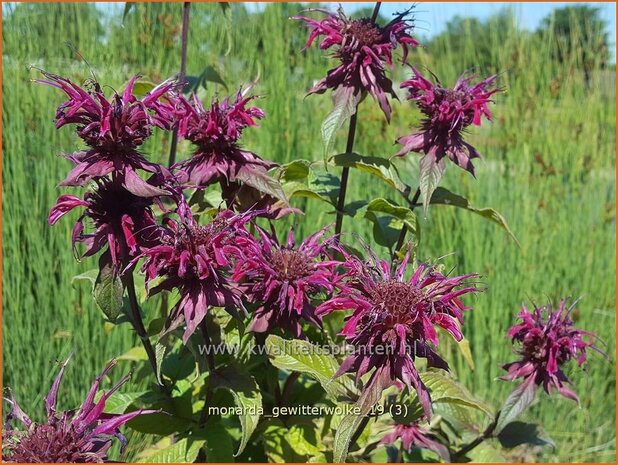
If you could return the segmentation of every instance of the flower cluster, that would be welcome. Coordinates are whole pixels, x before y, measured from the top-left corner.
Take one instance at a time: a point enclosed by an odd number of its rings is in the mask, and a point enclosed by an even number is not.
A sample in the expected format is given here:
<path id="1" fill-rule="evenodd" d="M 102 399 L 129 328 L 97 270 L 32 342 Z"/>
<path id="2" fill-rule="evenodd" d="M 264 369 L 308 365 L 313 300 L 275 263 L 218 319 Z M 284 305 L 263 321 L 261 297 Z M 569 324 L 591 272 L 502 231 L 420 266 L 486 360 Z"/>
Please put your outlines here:
<path id="1" fill-rule="evenodd" d="M 451 460 L 448 448 L 436 440 L 428 430 L 422 427 L 417 423 L 409 424 L 394 424 L 392 431 L 385 435 L 381 441 L 382 444 L 392 444 L 400 439 L 404 450 L 409 451 L 413 446 L 430 450 L 436 453 L 446 462 L 450 462 Z"/>
<path id="2" fill-rule="evenodd" d="M 489 120 L 491 116 L 487 105 L 491 102 L 491 96 L 500 90 L 492 87 L 495 83 L 496 75 L 472 85 L 473 76 L 461 76 L 452 89 L 444 88 L 439 82 L 435 84 L 423 76 L 417 69 L 413 68 L 413 77 L 401 84 L 401 88 L 408 88 L 408 99 L 416 102 L 419 109 L 425 117 L 421 125 L 421 132 L 399 138 L 397 142 L 403 146 L 397 155 L 402 156 L 411 151 L 425 154 L 423 163 L 444 166 L 443 158 L 447 157 L 457 165 L 475 175 L 472 160 L 480 156 L 475 148 L 463 140 L 462 132 L 471 124 L 479 126 L 483 116 Z"/>
<path id="3" fill-rule="evenodd" d="M 509 337 L 520 345 L 518 352 L 522 359 L 502 366 L 508 373 L 501 379 L 510 380 L 521 378 L 537 386 L 542 386 L 548 394 L 553 390 L 567 398 L 578 401 L 577 395 L 564 385 L 570 382 L 562 370 L 562 366 L 574 358 L 580 367 L 586 362 L 586 348 L 596 349 L 591 340 L 595 334 L 578 329 L 574 325 L 570 315 L 574 305 L 568 308 L 566 301 L 562 300 L 557 310 L 550 306 L 536 307 L 530 312 L 524 304 L 518 318 L 522 321 L 510 329 L 508 333 Z"/>
<path id="4" fill-rule="evenodd" d="M 124 448 L 126 440 L 120 432 L 120 427 L 133 418 L 145 414 L 154 413 L 154 411 L 141 409 L 125 414 L 114 414 L 104 413 L 107 400 L 124 384 L 130 379 L 126 376 L 96 401 L 95 397 L 100 387 L 101 381 L 116 363 L 112 361 L 96 379 L 79 409 L 59 412 L 57 408 L 58 390 L 69 359 L 62 366 L 45 399 L 47 422 L 43 424 L 36 423 L 23 411 L 11 394 L 7 401 L 11 406 L 11 411 L 7 415 L 2 437 L 2 462 L 29 463 L 33 462 L 64 463 L 78 462 L 89 463 L 99 463 L 108 461 L 107 454 L 114 438 L 118 439 Z M 26 430 L 17 430 L 12 428 L 13 419 L 21 422 Z"/>
<path id="5" fill-rule="evenodd" d="M 429 392 L 421 380 L 415 364 L 415 358 L 426 358 L 428 366 L 448 370 L 448 364 L 436 353 L 435 348 L 439 342 L 436 327 L 441 327 L 459 341 L 463 338 L 460 328 L 466 308 L 458 297 L 479 290 L 468 281 L 477 276 L 473 274 L 451 277 L 444 276 L 433 268 L 423 264 L 419 265 L 410 278 L 405 277 L 409 256 L 405 257 L 393 272 L 386 261 L 373 257 L 369 262 L 349 255 L 344 265 L 348 270 L 343 291 L 338 296 L 323 303 L 317 310 L 319 315 L 338 310 L 350 309 L 354 312 L 348 317 L 341 333 L 353 345 L 357 347 L 357 351 L 345 359 L 336 375 L 352 371 L 359 378 L 373 370 L 368 386 L 378 386 L 382 389 L 401 381 L 410 389 L 415 389 L 427 419 L 431 417 L 431 401 Z"/>
<path id="6" fill-rule="evenodd" d="M 326 77 L 321 80 L 311 89 L 309 93 L 322 93 L 329 89 L 341 92 L 347 92 L 358 97 L 364 92 L 368 92 L 378 103 L 388 120 L 390 120 L 391 108 L 386 94 L 396 98 L 392 82 L 385 74 L 385 65 L 392 66 L 392 52 L 401 45 L 403 51 L 403 61 L 406 61 L 409 48 L 419 44 L 409 33 L 412 28 L 412 23 L 408 18 L 409 12 L 400 14 L 385 26 L 380 26 L 371 18 L 352 19 L 347 17 L 341 8 L 336 13 L 325 10 L 308 10 L 323 12 L 327 17 L 321 20 L 300 16 L 293 18 L 305 21 L 311 30 L 306 46 L 310 47 L 317 38 L 324 36 L 319 45 L 322 50 L 334 48 L 333 58 L 340 60 L 340 64 L 328 72 Z"/>
<path id="7" fill-rule="evenodd" d="M 315 312 L 315 306 L 312 300 L 319 293 L 332 294 L 339 279 L 336 268 L 339 262 L 333 259 L 332 254 L 338 247 L 333 236 L 320 242 L 327 229 L 323 229 L 304 240 L 300 245 L 296 246 L 292 230 L 284 246 L 280 245 L 276 238 L 258 228 L 261 241 L 254 241 L 246 252 L 246 259 L 237 262 L 234 279 L 242 283 L 243 293 L 256 307 L 250 330 L 257 332 L 267 332 L 279 328 L 288 330 L 298 338 L 302 335 L 302 319 L 319 327 L 321 323 Z"/>

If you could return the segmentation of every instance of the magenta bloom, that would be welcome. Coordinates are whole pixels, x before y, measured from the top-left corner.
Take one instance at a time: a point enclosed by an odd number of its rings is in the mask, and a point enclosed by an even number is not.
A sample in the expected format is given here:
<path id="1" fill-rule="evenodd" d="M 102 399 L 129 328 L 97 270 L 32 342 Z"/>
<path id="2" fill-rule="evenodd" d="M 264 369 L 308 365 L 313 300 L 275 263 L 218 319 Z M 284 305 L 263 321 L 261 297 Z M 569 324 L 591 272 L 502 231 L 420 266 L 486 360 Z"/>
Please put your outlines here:
<path id="1" fill-rule="evenodd" d="M 474 85 L 470 85 L 474 76 L 461 76 L 453 89 L 444 88 L 440 83 L 434 84 L 423 76 L 417 69 L 413 68 L 414 77 L 402 83 L 401 88 L 409 88 L 408 100 L 414 100 L 425 117 L 422 123 L 421 132 L 399 138 L 396 142 L 404 146 L 396 155 L 401 156 L 411 151 L 425 154 L 421 165 L 437 164 L 444 170 L 443 158 L 447 157 L 457 165 L 475 175 L 472 160 L 481 156 L 474 147 L 463 140 L 463 131 L 472 124 L 479 126 L 483 116 L 489 120 L 491 116 L 488 107 L 492 95 L 501 89 L 491 88 L 495 82 L 497 75 L 492 76 Z"/>
<path id="2" fill-rule="evenodd" d="M 85 194 L 83 199 L 72 195 L 64 194 L 60 196 L 48 215 L 48 224 L 53 225 L 63 216 L 75 208 L 83 206 L 85 210 L 73 227 L 72 240 L 75 251 L 77 243 L 84 243 L 87 249 L 82 256 L 92 256 L 108 245 L 112 262 L 118 271 L 124 268 L 130 260 L 138 255 L 140 247 L 146 246 L 156 240 L 157 228 L 155 219 L 151 207 L 153 199 L 138 196 L 129 191 L 125 187 L 106 178 L 98 178 L 96 182 L 96 188 L 92 191 Z M 85 232 L 85 222 L 86 218 L 94 230 L 90 232 Z"/>
<path id="3" fill-rule="evenodd" d="M 395 424 L 392 431 L 383 437 L 380 444 L 393 444 L 399 439 L 401 440 L 403 447 L 406 451 L 410 451 L 413 446 L 430 450 L 436 453 L 447 462 L 450 462 L 450 455 L 447 447 L 442 444 L 435 439 L 429 430 L 420 427 L 416 422 L 412 424 Z"/>
<path id="4" fill-rule="evenodd" d="M 114 438 L 120 439 L 123 448 L 126 444 L 126 440 L 119 430 L 126 422 L 140 415 L 155 412 L 148 410 L 138 410 L 121 415 L 104 413 L 106 402 L 119 388 L 129 380 L 129 375 L 122 378 L 116 385 L 106 392 L 95 403 L 95 396 L 105 375 L 117 363 L 113 360 L 96 379 L 80 408 L 63 412 L 57 412 L 57 401 L 59 386 L 69 359 L 62 366 L 45 400 L 47 424 L 39 424 L 32 421 L 20 407 L 11 394 L 9 399 L 5 399 L 13 409 L 7 414 L 2 439 L 2 462 L 31 463 L 35 462 L 62 463 L 78 462 L 97 463 L 108 461 L 107 454 Z M 13 419 L 23 423 L 25 430 L 16 430 L 12 428 Z"/>
<path id="5" fill-rule="evenodd" d="M 230 270 L 233 265 L 233 260 L 244 256 L 244 250 L 254 239 L 244 228 L 244 224 L 252 218 L 252 214 L 235 215 L 231 210 L 223 210 L 208 224 L 203 226 L 198 224 L 190 216 L 180 223 L 168 219 L 166 227 L 161 228 L 160 244 L 144 250 L 145 261 L 143 268 L 148 283 L 158 278 L 157 285 L 149 290 L 151 296 L 163 290 L 179 289 L 180 299 L 171 312 L 166 325 L 166 332 L 176 328 L 184 322 L 186 327 L 183 337 L 185 344 L 203 319 L 210 307 L 224 307 L 231 313 L 242 307 L 239 292 L 236 285 L 230 279 Z"/>
<path id="6" fill-rule="evenodd" d="M 408 48 L 419 44 L 409 33 L 413 23 L 407 18 L 409 12 L 400 14 L 385 26 L 381 27 L 369 18 L 355 19 L 346 18 L 341 6 L 336 13 L 320 9 L 307 10 L 320 12 L 329 16 L 321 20 L 300 16 L 293 18 L 305 21 L 311 30 L 305 49 L 309 47 L 318 37 L 324 36 L 319 45 L 320 49 L 325 50 L 334 47 L 333 57 L 339 60 L 340 64 L 328 72 L 326 77 L 321 80 L 311 89 L 309 93 L 322 93 L 330 89 L 360 98 L 363 91 L 368 92 L 377 102 L 389 121 L 391 109 L 386 93 L 396 99 L 391 80 L 385 75 L 385 64 L 392 68 L 392 53 L 400 44 L 403 50 L 403 62 L 407 60 Z"/>
<path id="7" fill-rule="evenodd" d="M 152 133 L 153 128 L 171 129 L 175 122 L 178 111 L 177 95 L 173 91 L 176 85 L 175 81 L 169 80 L 162 83 L 140 100 L 133 93 L 133 88 L 138 76 L 131 79 L 122 95 L 116 94 L 109 100 L 104 95 L 99 84 L 95 82 L 93 89 L 84 89 L 67 79 L 47 72 L 43 72 L 47 80 L 37 81 L 63 90 L 68 95 L 69 99 L 58 107 L 56 115 L 56 129 L 71 123 L 77 125 L 77 134 L 89 146 L 88 150 L 70 154 L 66 157 L 77 165 L 60 185 L 71 186 L 82 186 L 90 180 L 105 176 L 113 172 L 119 175 L 126 188 L 133 193 L 140 196 L 160 195 L 166 192 L 140 179 L 136 171 L 140 169 L 165 178 L 170 175 L 166 169 L 157 164 L 149 162 L 136 150 Z"/>
<path id="8" fill-rule="evenodd" d="M 238 261 L 235 268 L 234 279 L 240 282 L 245 297 L 251 302 L 257 305 L 250 330 L 256 332 L 267 332 L 276 329 L 289 330 L 296 338 L 302 335 L 302 320 L 321 327 L 321 320 L 315 315 L 315 307 L 312 300 L 320 291 L 331 295 L 339 278 L 335 269 L 340 263 L 332 259 L 330 253 L 336 245 L 333 236 L 320 242 L 327 229 L 323 229 L 304 240 L 300 245 L 296 246 L 293 231 L 289 233 L 286 245 L 280 245 L 276 238 L 258 228 L 261 240 L 250 244 L 246 251 L 246 258 Z"/>
<path id="9" fill-rule="evenodd" d="M 220 183 L 224 191 L 224 195 L 234 193 L 238 188 L 238 180 L 254 187 L 264 177 L 266 172 L 277 164 L 262 159 L 254 153 L 241 149 L 238 142 L 244 129 L 250 126 L 257 126 L 256 120 L 265 117 L 262 109 L 247 106 L 254 97 L 244 97 L 243 92 L 239 91 L 234 99 L 227 98 L 220 102 L 215 98 L 207 111 L 195 95 L 190 103 L 185 100 L 186 112 L 179 125 L 179 135 L 192 142 L 198 147 L 190 159 L 179 162 L 173 167 L 178 170 L 177 175 L 182 182 L 187 182 L 196 187 L 205 187 L 214 183 Z"/>
<path id="10" fill-rule="evenodd" d="M 431 417 L 431 402 L 429 393 L 420 378 L 414 362 L 417 357 L 426 358 L 428 366 L 448 370 L 448 364 L 433 350 L 439 341 L 435 326 L 441 327 L 459 341 L 463 338 L 460 327 L 463 322 L 463 311 L 467 309 L 459 299 L 461 295 L 480 290 L 466 282 L 475 274 L 452 277 L 445 276 L 426 265 L 421 264 L 409 279 L 404 277 L 409 258 L 405 258 L 395 271 L 391 271 L 387 262 L 374 256 L 368 263 L 350 255 L 345 264 L 349 270 L 347 282 L 338 296 L 323 303 L 317 310 L 318 316 L 336 310 L 352 309 L 354 313 L 348 317 L 341 333 L 356 349 L 355 353 L 345 358 L 336 376 L 349 372 L 356 373 L 357 379 L 375 369 L 365 389 L 378 387 L 383 389 L 401 381 L 410 389 L 415 389 L 427 418 Z"/>
<path id="11" fill-rule="evenodd" d="M 551 306 L 535 307 L 531 313 L 524 304 L 518 317 L 522 322 L 513 326 L 507 334 L 520 345 L 518 352 L 522 359 L 502 366 L 508 372 L 502 379 L 511 381 L 521 377 L 532 386 L 542 386 L 548 394 L 554 389 L 564 397 L 578 401 L 578 396 L 564 385 L 569 382 L 561 367 L 572 359 L 576 359 L 579 366 L 583 365 L 586 360 L 586 348 L 597 350 L 590 341 L 596 336 L 592 333 L 575 328 L 569 315 L 573 309 L 575 304 L 566 310 L 566 300 L 561 300 L 558 310 L 553 310 Z"/>

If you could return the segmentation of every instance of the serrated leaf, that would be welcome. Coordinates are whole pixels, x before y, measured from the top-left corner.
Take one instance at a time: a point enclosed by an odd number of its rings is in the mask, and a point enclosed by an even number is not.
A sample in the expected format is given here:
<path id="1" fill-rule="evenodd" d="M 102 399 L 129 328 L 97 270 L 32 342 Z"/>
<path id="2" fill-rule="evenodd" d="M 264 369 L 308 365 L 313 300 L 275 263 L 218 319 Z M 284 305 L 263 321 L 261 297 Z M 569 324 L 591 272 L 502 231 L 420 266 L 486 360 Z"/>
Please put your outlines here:
<path id="1" fill-rule="evenodd" d="M 250 168 L 246 166 L 241 168 L 237 174 L 237 179 L 265 194 L 269 195 L 277 199 L 287 202 L 287 199 L 280 182 L 276 179 L 268 175 L 266 171 L 262 168 Z"/>
<path id="2" fill-rule="evenodd" d="M 498 421 L 495 429 L 495 433 L 500 433 L 507 425 L 513 421 L 531 405 L 535 398 L 537 386 L 534 382 L 534 376 L 528 378 L 511 393 L 505 401 L 500 411 Z"/>
<path id="3" fill-rule="evenodd" d="M 136 399 L 144 395 L 146 391 L 140 392 L 133 392 L 125 393 L 117 392 L 107 399 L 105 406 L 104 412 L 111 414 L 120 414 L 125 413 L 128 407 L 132 405 Z"/>
<path id="4" fill-rule="evenodd" d="M 191 463 L 195 461 L 198 455 L 199 451 L 206 441 L 202 439 L 184 438 L 164 448 L 160 449 L 154 454 L 144 458 L 140 458 L 139 463 Z"/>
<path id="5" fill-rule="evenodd" d="M 100 266 L 98 275 L 94 285 L 93 294 L 96 303 L 111 322 L 115 322 L 122 311 L 123 307 L 123 300 L 124 288 L 120 276 L 116 274 L 111 262 L 108 258 L 107 254 L 103 254 L 98 262 Z"/>
<path id="6" fill-rule="evenodd" d="M 332 355 L 325 353 L 321 348 L 303 340 L 287 340 L 275 335 L 269 335 L 265 344 L 267 353 L 272 364 L 277 368 L 307 374 L 317 380 L 322 386 L 328 395 L 335 397 L 346 394 L 353 385 L 345 384 L 346 377 L 332 379 L 340 366 Z"/>
<path id="7" fill-rule="evenodd" d="M 227 428 L 223 425 L 221 421 L 217 421 L 215 418 L 211 418 L 207 423 L 202 430 L 199 431 L 200 437 L 204 437 L 206 441 L 205 447 L 206 451 L 206 458 L 209 463 L 230 463 L 234 462 L 233 440 Z"/>
<path id="8" fill-rule="evenodd" d="M 379 157 L 369 156 L 365 156 L 355 153 L 343 153 L 334 156 L 332 160 L 335 165 L 341 167 L 355 168 L 361 171 L 371 174 L 384 182 L 391 187 L 400 191 L 404 191 L 405 187 L 399 178 L 396 167 L 387 159 Z"/>
<path id="9" fill-rule="evenodd" d="M 472 408 L 480 411 L 489 416 L 493 415 L 492 408 L 485 403 L 473 397 L 471 393 L 462 385 L 447 375 L 437 371 L 427 371 L 420 374 L 421 379 L 430 392 L 433 403 L 451 403 Z"/>
<path id="10" fill-rule="evenodd" d="M 333 94 L 334 107 L 324 120 L 321 126 L 321 133 L 324 146 L 324 157 L 325 163 L 332 148 L 337 131 L 341 128 L 343 124 L 353 116 L 356 111 L 358 104 L 360 100 L 361 94 L 354 95 L 354 87 L 339 87 Z"/>
<path id="11" fill-rule="evenodd" d="M 252 376 L 239 372 L 232 367 L 225 367 L 216 371 L 213 380 L 216 389 L 223 388 L 231 392 L 237 407 L 241 408 L 244 413 L 239 416 L 242 431 L 241 442 L 235 456 L 240 455 L 244 449 L 248 441 L 258 424 L 262 407 L 262 398 L 259 387 Z"/>
<path id="12" fill-rule="evenodd" d="M 437 188 L 442 177 L 445 169 L 443 160 L 436 162 L 434 156 L 426 155 L 421 158 L 419 165 L 420 170 L 419 181 L 419 185 L 421 201 L 423 205 L 425 216 L 433 193 Z"/>
<path id="13" fill-rule="evenodd" d="M 155 347 L 156 374 L 156 378 L 159 385 L 163 384 L 162 380 L 161 375 L 162 366 L 166 350 L 166 346 L 158 342 Z"/>
<path id="14" fill-rule="evenodd" d="M 511 230 L 503 216 L 495 210 L 491 208 L 477 208 L 472 206 L 468 200 L 464 197 L 454 193 L 444 188 L 440 187 L 436 189 L 431 198 L 431 203 L 435 204 L 452 205 L 469 211 L 477 214 L 495 223 L 504 229 L 511 238 L 519 245 L 519 242 Z"/>

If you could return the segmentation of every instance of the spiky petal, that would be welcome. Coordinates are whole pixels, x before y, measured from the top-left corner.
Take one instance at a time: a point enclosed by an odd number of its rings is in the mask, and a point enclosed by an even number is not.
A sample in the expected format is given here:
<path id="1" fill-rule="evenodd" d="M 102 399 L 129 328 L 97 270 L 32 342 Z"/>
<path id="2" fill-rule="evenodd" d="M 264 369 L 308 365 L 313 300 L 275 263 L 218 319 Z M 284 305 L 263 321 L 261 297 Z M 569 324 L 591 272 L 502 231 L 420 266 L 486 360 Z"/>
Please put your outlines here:
<path id="1" fill-rule="evenodd" d="M 447 447 L 436 440 L 429 430 L 421 427 L 418 423 L 413 423 L 409 424 L 395 424 L 390 432 L 383 437 L 380 444 L 393 444 L 400 439 L 404 450 L 409 451 L 413 446 L 430 450 L 438 454 L 445 462 L 450 462 L 450 455 Z"/>

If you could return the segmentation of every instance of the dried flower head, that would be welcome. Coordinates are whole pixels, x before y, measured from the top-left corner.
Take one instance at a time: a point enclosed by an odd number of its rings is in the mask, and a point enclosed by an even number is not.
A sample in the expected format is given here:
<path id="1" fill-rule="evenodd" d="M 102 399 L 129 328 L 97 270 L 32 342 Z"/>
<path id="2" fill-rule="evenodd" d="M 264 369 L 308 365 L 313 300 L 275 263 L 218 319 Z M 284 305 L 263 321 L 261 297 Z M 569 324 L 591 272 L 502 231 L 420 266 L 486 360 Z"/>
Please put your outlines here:
<path id="1" fill-rule="evenodd" d="M 392 272 L 387 262 L 374 256 L 366 262 L 350 255 L 345 264 L 349 271 L 346 285 L 338 296 L 323 303 L 317 310 L 318 315 L 338 310 L 353 309 L 353 314 L 348 317 L 341 333 L 357 350 L 343 361 L 338 373 L 353 372 L 359 378 L 374 369 L 365 389 L 383 389 L 401 380 L 409 389 L 415 389 L 427 419 L 431 416 L 431 404 L 429 392 L 420 379 L 415 363 L 417 357 L 426 358 L 428 366 L 448 370 L 448 365 L 434 350 L 439 341 L 435 326 L 441 327 L 459 341 L 463 338 L 460 327 L 463 322 L 463 311 L 467 309 L 459 299 L 461 295 L 480 290 L 467 282 L 474 274 L 452 277 L 445 276 L 429 266 L 421 264 L 408 280 L 404 275 L 409 261 L 409 255 Z"/>
<path id="2" fill-rule="evenodd" d="M 145 262 L 143 266 L 147 283 L 158 282 L 149 291 L 151 295 L 166 290 L 179 289 L 180 299 L 173 308 L 166 324 L 166 332 L 176 328 L 184 322 L 186 326 L 183 337 L 185 344 L 203 319 L 210 307 L 224 307 L 231 311 L 242 307 L 239 290 L 229 277 L 234 258 L 244 257 L 244 250 L 254 239 L 243 227 L 252 217 L 251 213 L 237 215 L 229 210 L 223 210 L 208 224 L 200 225 L 189 215 L 181 223 L 168 219 L 165 227 L 161 228 L 160 244 L 144 250 Z"/>
<path id="3" fill-rule="evenodd" d="M 302 320 L 321 327 L 321 321 L 315 314 L 315 306 L 311 300 L 320 292 L 331 294 L 338 280 L 336 269 L 339 262 L 332 259 L 330 252 L 336 247 L 333 236 L 321 242 L 328 228 L 324 228 L 306 239 L 297 246 L 294 238 L 293 231 L 289 233 L 286 244 L 282 246 L 275 237 L 258 228 L 261 241 L 252 243 L 246 250 L 246 257 L 242 260 L 238 261 L 235 268 L 234 279 L 242 283 L 243 294 L 249 301 L 257 305 L 250 330 L 257 332 L 267 332 L 276 329 L 289 330 L 296 338 L 302 335 Z"/>
<path id="4" fill-rule="evenodd" d="M 586 360 L 586 348 L 597 350 L 592 343 L 595 334 L 575 328 L 570 316 L 575 304 L 568 308 L 566 300 L 562 300 L 558 308 L 554 310 L 551 305 L 535 307 L 531 313 L 524 304 L 518 317 L 522 322 L 515 325 L 508 332 L 509 337 L 519 344 L 518 353 L 522 359 L 502 366 L 508 373 L 501 379 L 510 380 L 522 378 L 537 386 L 542 386 L 548 394 L 554 389 L 564 397 L 578 401 L 578 396 L 564 385 L 570 382 L 562 370 L 562 366 L 571 360 L 576 359 L 579 366 L 583 365 Z"/>
<path id="5" fill-rule="evenodd" d="M 87 247 L 82 256 L 92 256 L 108 245 L 112 262 L 118 271 L 124 268 L 130 260 L 138 255 L 140 248 L 152 244 L 157 238 L 158 231 L 151 207 L 156 199 L 137 196 L 118 183 L 106 178 L 98 178 L 95 182 L 95 188 L 84 195 L 83 199 L 72 195 L 64 194 L 60 196 L 48 215 L 48 224 L 53 225 L 63 216 L 75 208 L 84 207 L 85 211 L 78 219 L 73 229 L 72 240 L 74 249 L 77 255 L 76 244 L 81 242 Z M 94 230 L 90 232 L 85 232 L 87 219 Z"/>
<path id="6" fill-rule="evenodd" d="M 154 127 L 169 129 L 173 126 L 178 115 L 179 105 L 175 91 L 176 81 L 168 80 L 156 87 L 140 100 L 134 94 L 133 89 L 138 76 L 131 79 L 122 94 L 115 93 L 109 100 L 104 94 L 99 84 L 95 81 L 91 89 L 85 89 L 65 78 L 43 71 L 46 80 L 37 81 L 60 89 L 67 94 L 68 100 L 59 106 L 56 113 L 56 129 L 69 124 L 77 124 L 77 135 L 89 146 L 88 150 L 73 153 L 66 156 L 76 165 L 61 185 L 72 186 L 81 186 L 92 180 L 108 175 L 113 172 L 119 176 L 127 189 L 136 195 L 147 196 L 165 194 L 162 190 L 142 180 L 135 170 L 139 169 L 156 174 L 158 178 L 168 178 L 171 174 L 160 165 L 149 162 L 136 150 L 152 133 Z"/>
<path id="7" fill-rule="evenodd" d="M 417 69 L 413 68 L 413 78 L 403 82 L 400 87 L 409 89 L 408 99 L 415 101 L 418 107 L 425 117 L 421 125 L 421 132 L 399 138 L 397 142 L 403 146 L 397 155 L 402 156 L 411 151 L 425 154 L 421 163 L 425 165 L 438 165 L 443 171 L 444 167 L 443 157 L 447 157 L 457 165 L 475 175 L 472 160 L 480 156 L 477 150 L 463 139 L 463 131 L 472 124 L 479 126 L 483 116 L 489 120 L 491 116 L 488 107 L 492 95 L 500 90 L 492 87 L 495 83 L 496 74 L 472 86 L 473 76 L 462 75 L 452 89 L 443 87 L 439 82 L 435 84 L 424 77 Z"/>
<path id="8" fill-rule="evenodd" d="M 47 423 L 41 424 L 33 422 L 20 407 L 11 394 L 7 401 L 13 407 L 7 416 L 2 438 L 2 462 L 31 463 L 35 462 L 58 463 L 85 462 L 90 463 L 108 462 L 108 452 L 114 438 L 118 438 L 124 448 L 126 440 L 119 430 L 126 422 L 142 414 L 155 413 L 150 410 L 138 410 L 121 415 L 104 413 L 107 400 L 124 384 L 130 379 L 128 375 L 122 378 L 116 385 L 106 392 L 95 403 L 95 397 L 103 379 L 116 362 L 112 361 L 96 379 L 80 408 L 63 412 L 57 411 L 57 401 L 59 386 L 69 359 L 62 366 L 45 400 Z M 13 419 L 23 423 L 25 430 L 16 430 L 12 428 Z"/>
<path id="9" fill-rule="evenodd" d="M 409 18 L 409 11 L 400 14 L 385 26 L 381 26 L 369 18 L 354 19 L 348 18 L 340 7 L 336 13 L 320 9 L 308 10 L 322 12 L 328 16 L 321 20 L 302 16 L 294 17 L 307 23 L 311 31 L 305 47 L 309 48 L 318 37 L 324 36 L 319 45 L 320 49 L 325 50 L 334 47 L 333 58 L 339 60 L 340 64 L 328 72 L 326 77 L 321 80 L 311 89 L 310 93 L 322 93 L 329 89 L 350 93 L 358 98 L 366 90 L 377 102 L 389 121 L 391 110 L 387 95 L 396 98 L 391 81 L 386 75 L 385 65 L 392 66 L 392 52 L 400 45 L 403 50 L 403 62 L 407 60 L 408 48 L 419 44 L 409 33 L 413 25 Z"/>
<path id="10" fill-rule="evenodd" d="M 393 444 L 400 438 L 403 447 L 406 451 L 410 451 L 413 446 L 430 450 L 438 454 L 441 458 L 447 462 L 451 461 L 448 448 L 436 440 L 429 430 L 421 427 L 418 423 L 412 423 L 410 424 L 395 424 L 391 432 L 383 437 L 380 444 Z"/>

